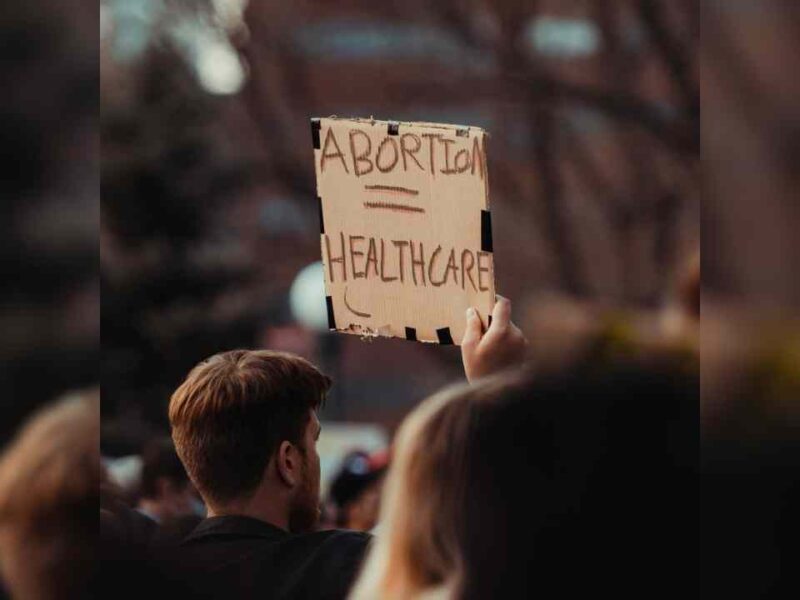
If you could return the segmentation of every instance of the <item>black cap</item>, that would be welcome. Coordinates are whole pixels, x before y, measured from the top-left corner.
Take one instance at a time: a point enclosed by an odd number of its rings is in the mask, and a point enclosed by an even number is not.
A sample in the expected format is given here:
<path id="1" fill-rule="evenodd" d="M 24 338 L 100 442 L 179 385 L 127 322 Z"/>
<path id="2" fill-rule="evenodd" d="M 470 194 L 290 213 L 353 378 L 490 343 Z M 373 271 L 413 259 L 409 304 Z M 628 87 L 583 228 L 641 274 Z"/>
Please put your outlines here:
<path id="1" fill-rule="evenodd" d="M 384 454 L 371 456 L 367 453 L 362 451 L 355 451 L 348 454 L 343 461 L 341 469 L 335 477 L 330 489 L 330 499 L 341 509 L 353 501 L 374 482 L 378 480 L 384 473 L 388 462 Z"/>

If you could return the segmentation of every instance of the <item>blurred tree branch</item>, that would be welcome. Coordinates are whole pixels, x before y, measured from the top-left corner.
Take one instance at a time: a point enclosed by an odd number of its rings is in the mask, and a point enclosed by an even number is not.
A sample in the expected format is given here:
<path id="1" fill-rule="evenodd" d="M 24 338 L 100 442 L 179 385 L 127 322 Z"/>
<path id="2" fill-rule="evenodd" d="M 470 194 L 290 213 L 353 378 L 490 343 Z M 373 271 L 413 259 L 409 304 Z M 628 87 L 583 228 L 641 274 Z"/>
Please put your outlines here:
<path id="1" fill-rule="evenodd" d="M 602 51 L 592 59 L 596 65 L 594 78 L 574 78 L 557 64 L 532 52 L 526 40 L 533 19 L 547 15 L 551 5 L 543 1 L 412 0 L 373 7 L 356 3 L 348 9 L 377 21 L 426 24 L 439 30 L 465 49 L 464 62 L 455 69 L 469 74 L 468 56 L 487 56 L 496 64 L 491 76 L 494 110 L 500 113 L 512 105 L 522 121 L 514 125 L 529 141 L 528 157 L 518 157 L 533 168 L 534 178 L 519 173 L 520 163 L 507 164 L 501 156 L 494 155 L 492 188 L 534 221 L 549 250 L 552 275 L 558 288 L 577 296 L 595 294 L 590 265 L 570 203 L 576 191 L 565 179 L 570 160 L 575 174 L 587 178 L 587 201 L 596 203 L 615 244 L 616 271 L 622 279 L 619 296 L 624 302 L 657 301 L 659 291 L 667 287 L 677 253 L 676 218 L 691 203 L 664 173 L 663 164 L 692 178 L 699 158 L 699 89 L 694 72 L 696 7 L 691 3 L 669 3 L 664 0 L 595 0 L 581 5 L 602 33 Z M 313 2 L 295 7 L 251 4 L 247 17 L 251 40 L 241 49 L 251 68 L 251 79 L 243 95 L 269 156 L 264 168 L 300 197 L 313 199 L 313 177 L 309 162 L 307 120 L 316 103 L 312 84 L 315 70 L 292 36 L 299 24 L 313 12 Z M 578 110 L 606 121 L 621 164 L 611 174 L 594 151 L 572 147 L 588 143 L 569 129 L 568 116 Z M 452 94 L 453 78 L 387 80 L 385 94 L 401 102 L 428 105 Z M 647 52 L 676 93 L 643 93 L 638 86 Z M 657 273 L 645 291 L 633 264 L 641 271 L 648 260 Z M 643 251 L 633 243 L 643 230 L 653 239 L 647 259 L 636 256 Z M 536 202 L 518 201 L 520 184 L 533 191 Z M 620 31 L 624 25 L 629 39 L 623 43 Z M 274 149 L 277 140 L 285 140 L 279 152 Z"/>
<path id="2" fill-rule="evenodd" d="M 644 24 L 688 98 L 687 105 L 695 108 L 689 121 L 665 114 L 662 108 L 635 95 L 617 91 L 610 92 L 601 88 L 573 83 L 548 73 L 528 54 L 520 50 L 521 29 L 526 22 L 525 14 L 536 14 L 538 2 L 512 3 L 463 2 L 459 0 L 444 0 L 428 4 L 434 21 L 444 29 L 456 34 L 469 47 L 505 58 L 501 74 L 509 87 L 517 87 L 524 93 L 526 89 L 532 88 L 537 99 L 554 103 L 575 102 L 598 110 L 613 118 L 640 126 L 678 155 L 699 156 L 699 85 L 695 82 L 692 86 L 688 72 L 687 49 L 681 47 L 667 32 L 658 0 L 640 0 L 647 6 L 640 9 L 647 18 Z M 468 3 L 483 13 L 497 11 L 488 19 L 501 25 L 493 35 L 487 35 L 477 27 L 471 11 L 464 9 Z M 595 0 L 604 12 L 611 12 L 613 4 L 600 0 Z"/>

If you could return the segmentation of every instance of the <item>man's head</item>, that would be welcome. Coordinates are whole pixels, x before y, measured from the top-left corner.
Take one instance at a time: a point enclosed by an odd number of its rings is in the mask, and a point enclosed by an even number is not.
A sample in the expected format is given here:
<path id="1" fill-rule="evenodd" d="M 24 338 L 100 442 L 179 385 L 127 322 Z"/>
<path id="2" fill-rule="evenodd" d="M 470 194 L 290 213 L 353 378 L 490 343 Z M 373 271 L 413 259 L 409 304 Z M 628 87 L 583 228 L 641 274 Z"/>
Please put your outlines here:
<path id="1" fill-rule="evenodd" d="M 193 510 L 193 490 L 183 465 L 177 455 L 171 438 L 159 438 L 151 441 L 146 445 L 142 453 L 141 506 L 151 512 L 159 520 L 173 519 L 192 514 Z"/>
<path id="2" fill-rule="evenodd" d="M 318 515 L 319 491 L 319 460 L 315 443 L 321 429 L 315 412 L 323 402 L 332 381 L 307 361 L 292 354 L 268 351 L 236 350 L 215 355 L 195 367 L 170 399 L 169 415 L 175 447 L 190 477 L 213 513 L 228 512 L 226 507 L 241 506 L 248 500 L 259 497 L 259 490 L 270 490 L 262 496 L 275 506 L 265 508 L 283 512 L 290 531 L 310 529 Z"/>
<path id="3" fill-rule="evenodd" d="M 337 523 L 340 527 L 369 532 L 376 524 L 378 519 L 380 490 L 382 479 L 388 463 L 388 454 L 384 452 L 370 455 L 362 451 L 355 451 L 348 454 L 344 459 L 340 470 L 331 484 L 330 496 L 337 509 Z"/>

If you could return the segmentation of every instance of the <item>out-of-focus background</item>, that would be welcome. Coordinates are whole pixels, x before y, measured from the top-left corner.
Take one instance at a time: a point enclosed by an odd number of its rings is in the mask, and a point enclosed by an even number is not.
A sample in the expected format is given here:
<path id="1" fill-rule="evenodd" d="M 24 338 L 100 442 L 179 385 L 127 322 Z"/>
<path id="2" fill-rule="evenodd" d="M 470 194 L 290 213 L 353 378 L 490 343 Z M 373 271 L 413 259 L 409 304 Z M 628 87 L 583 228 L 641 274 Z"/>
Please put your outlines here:
<path id="1" fill-rule="evenodd" d="M 98 242 L 99 206 L 98 179 L 99 43 L 95 9 L 88 0 L 66 0 L 54 4 L 41 0 L 19 3 L 5 3 L 0 9 L 0 36 L 3 58 L 0 62 L 0 78 L 4 90 L 0 102 L 0 324 L 0 444 L 5 445 L 21 423 L 36 408 L 70 390 L 97 385 L 99 378 L 99 269 Z"/>
<path id="2" fill-rule="evenodd" d="M 442 2 L 105 0 L 101 9 L 102 111 L 102 291 L 104 452 L 127 453 L 147 435 L 164 427 L 169 394 L 194 363 L 217 351 L 243 346 L 292 350 L 321 365 L 337 382 L 322 416 L 328 421 L 349 423 L 346 438 L 351 440 L 359 423 L 367 437 L 386 440 L 412 406 L 444 384 L 462 377 L 458 350 L 394 340 L 366 341 L 326 332 L 319 273 L 302 270 L 321 258 L 309 117 L 335 115 L 479 125 L 490 132 L 489 157 L 498 291 L 512 300 L 516 318 L 538 349 L 569 342 L 574 333 L 598 323 L 625 323 L 640 313 L 659 313 L 677 300 L 682 272 L 699 247 L 699 153 L 698 10 L 689 2 Z"/>

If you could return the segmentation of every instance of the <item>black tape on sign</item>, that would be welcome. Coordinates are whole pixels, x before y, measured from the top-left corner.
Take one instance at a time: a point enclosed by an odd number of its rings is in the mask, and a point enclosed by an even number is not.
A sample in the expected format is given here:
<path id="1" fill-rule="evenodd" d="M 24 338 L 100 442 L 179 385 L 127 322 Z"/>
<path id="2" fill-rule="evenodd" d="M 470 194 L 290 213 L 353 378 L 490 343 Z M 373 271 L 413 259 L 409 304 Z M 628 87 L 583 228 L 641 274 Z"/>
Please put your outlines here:
<path id="1" fill-rule="evenodd" d="M 328 320 L 328 325 L 329 329 L 334 330 L 336 329 L 336 325 L 335 320 L 332 300 L 331 296 L 326 296 L 326 300 Z"/>
<path id="2" fill-rule="evenodd" d="M 481 250 L 485 252 L 493 252 L 492 228 L 491 225 L 491 213 L 486 210 L 481 210 Z"/>
<path id="3" fill-rule="evenodd" d="M 453 345 L 453 340 L 448 326 L 444 328 L 436 329 L 438 340 L 441 345 Z"/>
<path id="4" fill-rule="evenodd" d="M 394 136 L 398 135 L 399 131 L 399 123 L 393 122 L 389 122 L 388 127 L 388 134 Z"/>
<path id="5" fill-rule="evenodd" d="M 313 118 L 311 120 L 311 124 L 313 147 L 315 149 L 320 149 L 321 146 L 320 139 L 321 121 L 317 118 Z"/>
<path id="6" fill-rule="evenodd" d="M 324 219 L 323 214 L 322 201 L 320 196 L 317 196 L 319 212 L 320 231 L 321 235 L 325 233 Z"/>
<path id="7" fill-rule="evenodd" d="M 405 327 L 405 336 L 406 340 L 413 341 L 417 341 L 417 337 L 416 330 L 415 328 L 407 327 Z"/>

